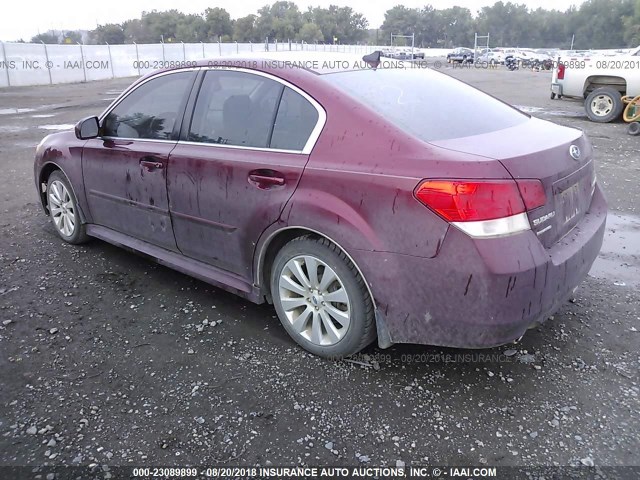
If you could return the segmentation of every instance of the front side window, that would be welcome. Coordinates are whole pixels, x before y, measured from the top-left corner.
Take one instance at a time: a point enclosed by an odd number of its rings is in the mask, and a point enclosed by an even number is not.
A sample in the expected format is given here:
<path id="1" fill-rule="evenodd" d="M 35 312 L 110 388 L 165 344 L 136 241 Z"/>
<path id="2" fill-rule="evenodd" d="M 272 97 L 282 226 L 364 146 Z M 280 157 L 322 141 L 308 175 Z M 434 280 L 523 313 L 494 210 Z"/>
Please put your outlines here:
<path id="1" fill-rule="evenodd" d="M 186 99 L 193 80 L 193 72 L 177 72 L 152 79 L 138 87 L 120 102 L 105 118 L 103 124 L 103 136 L 127 138 L 157 139 L 170 140 L 180 116 L 182 106 Z"/>
<path id="2" fill-rule="evenodd" d="M 223 70 L 207 71 L 198 96 L 188 136 L 188 141 L 250 147 L 268 147 L 277 110 L 284 86 L 278 82 L 262 76 L 243 72 Z"/>

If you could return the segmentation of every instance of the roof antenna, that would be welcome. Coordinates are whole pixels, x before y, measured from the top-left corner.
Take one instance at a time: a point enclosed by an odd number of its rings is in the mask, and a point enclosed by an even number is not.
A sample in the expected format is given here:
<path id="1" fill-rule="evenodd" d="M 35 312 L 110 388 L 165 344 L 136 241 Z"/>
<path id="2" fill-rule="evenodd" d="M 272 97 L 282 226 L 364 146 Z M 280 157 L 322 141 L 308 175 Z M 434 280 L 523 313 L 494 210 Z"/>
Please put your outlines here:
<path id="1" fill-rule="evenodd" d="M 377 69 L 380 64 L 380 60 L 382 52 L 378 50 L 379 51 L 374 51 L 373 53 L 363 56 L 362 59 L 369 67 L 375 70 Z"/>

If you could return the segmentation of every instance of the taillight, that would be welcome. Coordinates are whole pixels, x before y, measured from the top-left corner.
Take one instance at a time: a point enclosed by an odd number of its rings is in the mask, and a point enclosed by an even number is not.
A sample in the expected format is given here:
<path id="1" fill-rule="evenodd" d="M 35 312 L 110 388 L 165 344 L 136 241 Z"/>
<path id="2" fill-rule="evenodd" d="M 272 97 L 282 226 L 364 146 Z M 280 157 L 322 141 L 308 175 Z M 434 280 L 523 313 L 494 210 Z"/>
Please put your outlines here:
<path id="1" fill-rule="evenodd" d="M 416 187 L 415 196 L 423 204 L 431 209 L 445 220 L 474 237 L 487 237 L 505 235 L 530 229 L 526 211 L 543 205 L 547 202 L 542 184 L 539 180 L 442 180 L 425 180 Z"/>
<path id="2" fill-rule="evenodd" d="M 557 80 L 563 80 L 565 76 L 565 66 L 563 63 L 559 63 L 558 66 Z"/>
<path id="3" fill-rule="evenodd" d="M 526 210 L 529 211 L 539 207 L 545 205 L 546 201 L 546 195 L 541 181 L 536 179 L 518 179 L 516 182 L 525 205 Z"/>

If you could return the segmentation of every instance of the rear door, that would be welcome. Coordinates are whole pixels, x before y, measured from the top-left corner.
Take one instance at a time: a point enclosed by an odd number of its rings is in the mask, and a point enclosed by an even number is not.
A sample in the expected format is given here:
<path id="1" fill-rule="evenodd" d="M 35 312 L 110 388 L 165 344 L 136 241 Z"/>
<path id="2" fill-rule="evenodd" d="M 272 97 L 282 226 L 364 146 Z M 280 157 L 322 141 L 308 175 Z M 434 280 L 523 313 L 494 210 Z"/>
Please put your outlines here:
<path id="1" fill-rule="evenodd" d="M 195 71 L 182 71 L 159 75 L 138 86 L 124 98 L 103 118 L 101 128 L 102 136 L 88 141 L 84 146 L 82 158 L 84 183 L 89 209 L 94 223 L 171 250 L 176 250 L 169 210 L 166 182 L 166 170 L 169 154 L 176 145 L 181 121 L 188 96 L 196 75 Z"/>
<path id="2" fill-rule="evenodd" d="M 206 72 L 200 88 L 190 121 L 186 122 L 180 141 L 169 157 L 168 178 L 169 203 L 177 246 L 183 254 L 236 274 L 248 281 L 252 280 L 252 262 L 255 245 L 261 233 L 278 219 L 286 203 L 293 194 L 307 162 L 310 151 L 324 123 L 324 111 L 304 93 L 270 76 L 242 69 L 212 70 Z"/>

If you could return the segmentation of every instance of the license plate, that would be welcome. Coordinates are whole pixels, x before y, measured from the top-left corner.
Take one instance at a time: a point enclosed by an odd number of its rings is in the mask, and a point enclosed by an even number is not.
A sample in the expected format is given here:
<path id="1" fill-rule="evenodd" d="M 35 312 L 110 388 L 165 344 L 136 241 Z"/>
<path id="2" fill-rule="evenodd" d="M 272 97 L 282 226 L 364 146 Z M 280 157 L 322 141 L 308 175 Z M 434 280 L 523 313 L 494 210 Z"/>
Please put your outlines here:
<path id="1" fill-rule="evenodd" d="M 575 218 L 580 212 L 581 187 L 579 183 L 575 183 L 561 193 L 560 197 L 563 215 L 562 217 L 563 221 L 563 225 L 565 225 Z"/>

